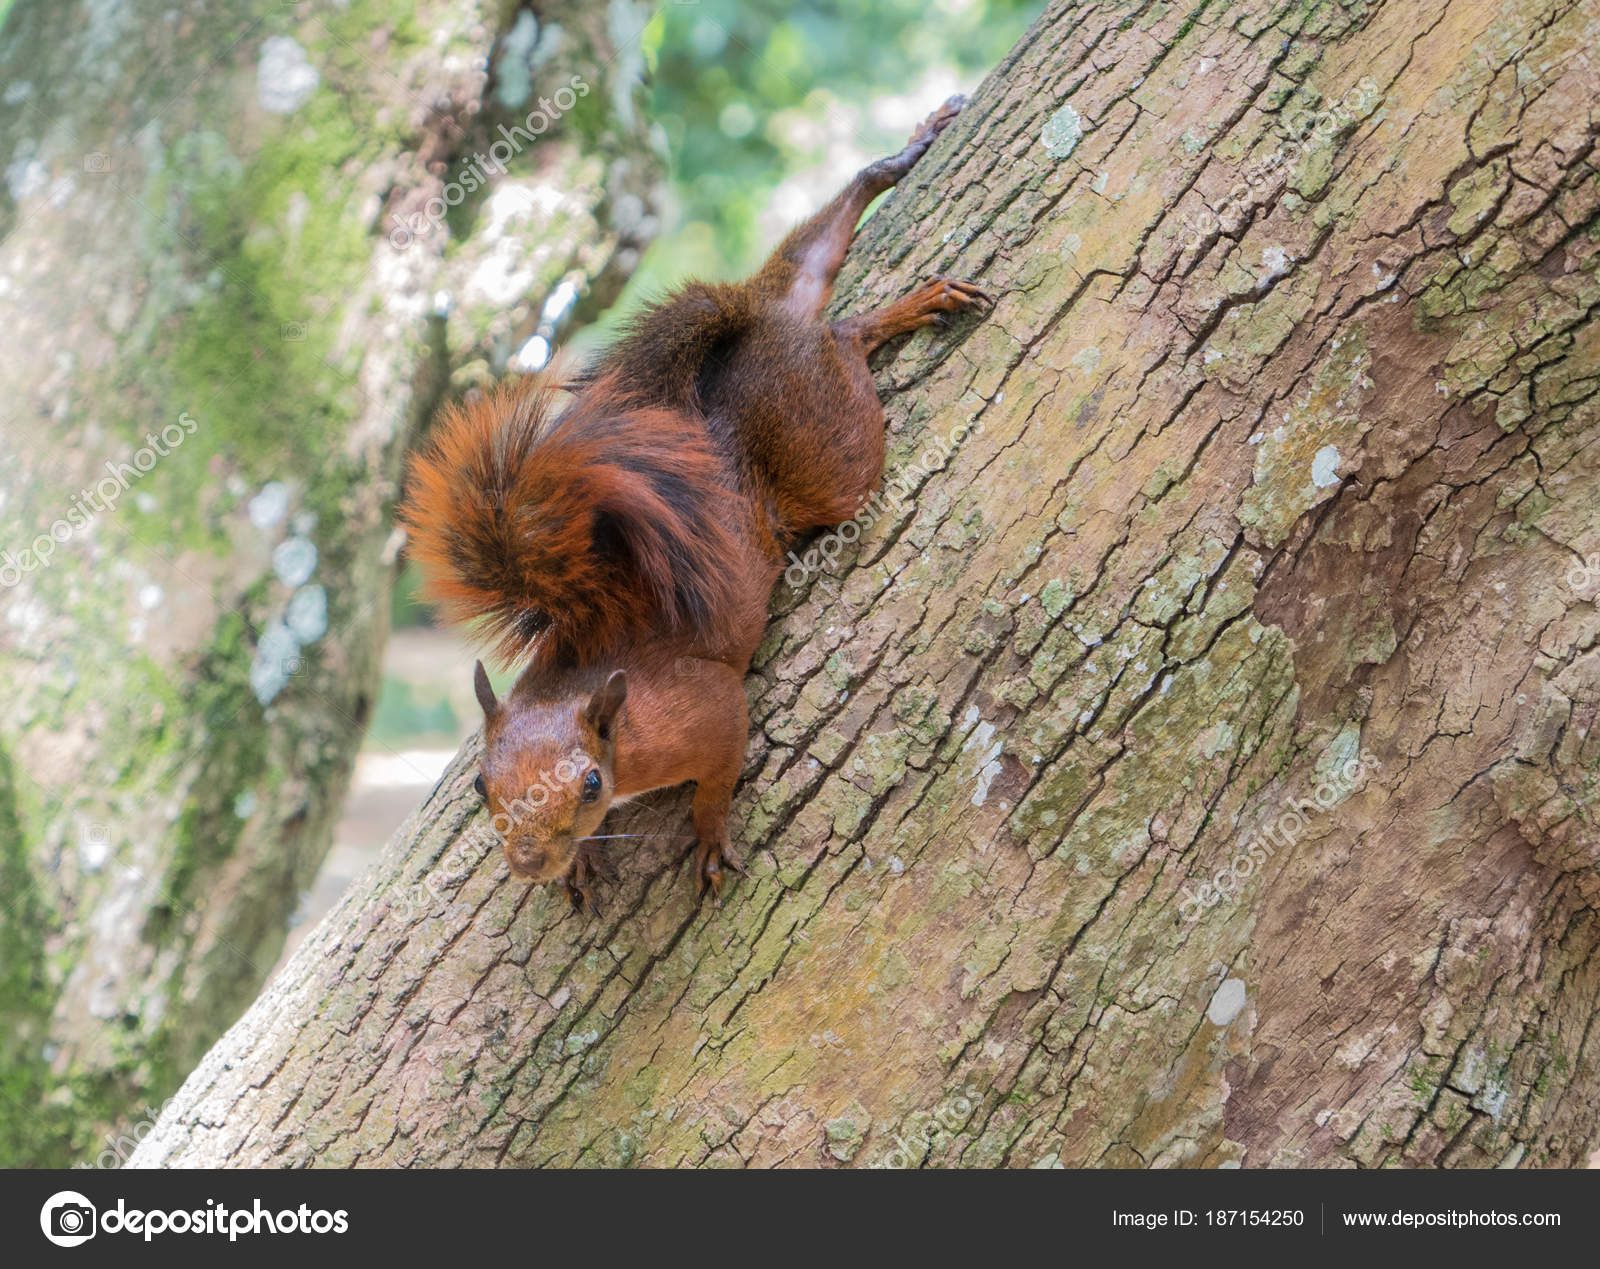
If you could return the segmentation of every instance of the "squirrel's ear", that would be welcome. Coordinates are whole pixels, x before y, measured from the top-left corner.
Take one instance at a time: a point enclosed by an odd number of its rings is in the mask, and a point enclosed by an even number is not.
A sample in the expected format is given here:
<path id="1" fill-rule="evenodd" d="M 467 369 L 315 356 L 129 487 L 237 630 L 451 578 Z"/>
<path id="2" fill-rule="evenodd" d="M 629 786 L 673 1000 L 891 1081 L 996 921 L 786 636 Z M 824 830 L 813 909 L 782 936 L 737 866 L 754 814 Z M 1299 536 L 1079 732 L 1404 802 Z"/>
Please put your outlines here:
<path id="1" fill-rule="evenodd" d="M 474 686 L 476 697 L 484 713 L 486 721 L 493 716 L 497 709 L 498 704 L 483 663 L 480 659 L 475 663 Z"/>
<path id="2" fill-rule="evenodd" d="M 626 696 L 626 673 L 618 669 L 610 675 L 603 686 L 593 695 L 586 709 L 586 718 L 599 734 L 602 740 L 610 740 L 611 725 Z"/>

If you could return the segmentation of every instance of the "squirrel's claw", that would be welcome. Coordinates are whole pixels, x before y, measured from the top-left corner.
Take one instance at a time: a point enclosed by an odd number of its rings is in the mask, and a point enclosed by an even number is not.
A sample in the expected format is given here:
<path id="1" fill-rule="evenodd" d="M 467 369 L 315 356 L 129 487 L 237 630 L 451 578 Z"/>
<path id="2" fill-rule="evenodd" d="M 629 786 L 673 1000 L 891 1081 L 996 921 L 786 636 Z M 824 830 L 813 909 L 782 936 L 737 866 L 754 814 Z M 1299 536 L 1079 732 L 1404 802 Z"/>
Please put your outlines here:
<path id="1" fill-rule="evenodd" d="M 601 912 L 595 896 L 594 882 L 597 877 L 613 882 L 619 879 L 615 864 L 605 853 L 603 849 L 590 842 L 581 842 L 572 870 L 563 882 L 574 911 L 581 915 L 585 913 L 594 918 L 600 918 Z"/>
<path id="2" fill-rule="evenodd" d="M 564 882 L 570 902 L 575 912 L 581 916 L 587 913 L 591 918 L 600 919 L 601 912 L 595 896 L 593 886 L 587 879 L 579 881 L 570 876 Z"/>
<path id="3" fill-rule="evenodd" d="M 722 904 L 722 896 L 727 880 L 724 869 L 746 877 L 746 871 L 720 841 L 697 841 L 693 856 L 698 898 L 703 899 L 708 889 L 712 892 L 714 906 L 720 908 Z"/>
<path id="4" fill-rule="evenodd" d="M 921 123 L 899 154 L 875 164 L 864 173 L 873 173 L 887 178 L 890 184 L 898 182 L 922 156 L 940 134 L 959 113 L 967 101 L 963 96 L 957 95 L 947 100 Z"/>
<path id="5" fill-rule="evenodd" d="M 964 95 L 956 94 L 945 101 L 920 124 L 912 139 L 911 145 L 920 141 L 929 142 L 940 134 L 968 103 Z"/>
<path id="6" fill-rule="evenodd" d="M 993 296 L 968 280 L 947 277 L 940 275 L 930 280 L 929 286 L 937 289 L 938 298 L 944 301 L 949 308 L 966 308 L 975 307 L 982 303 L 993 307 L 995 303 Z"/>

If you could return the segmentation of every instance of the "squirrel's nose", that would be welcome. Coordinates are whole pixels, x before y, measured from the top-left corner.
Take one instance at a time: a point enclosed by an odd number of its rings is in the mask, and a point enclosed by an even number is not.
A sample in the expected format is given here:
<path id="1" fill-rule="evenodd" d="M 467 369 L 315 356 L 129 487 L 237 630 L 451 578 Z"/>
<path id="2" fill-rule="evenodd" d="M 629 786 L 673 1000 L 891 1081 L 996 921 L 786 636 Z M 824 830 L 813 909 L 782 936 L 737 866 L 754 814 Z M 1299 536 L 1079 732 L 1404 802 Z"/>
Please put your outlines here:
<path id="1" fill-rule="evenodd" d="M 548 865 L 548 858 L 545 852 L 535 847 L 507 846 L 507 857 L 513 872 L 528 877 L 534 877 L 541 873 Z"/>
<path id="2" fill-rule="evenodd" d="M 507 858 L 513 872 L 522 877 L 536 881 L 549 881 L 560 869 L 560 863 L 563 858 L 557 843 L 517 842 L 508 842 L 506 848 Z"/>

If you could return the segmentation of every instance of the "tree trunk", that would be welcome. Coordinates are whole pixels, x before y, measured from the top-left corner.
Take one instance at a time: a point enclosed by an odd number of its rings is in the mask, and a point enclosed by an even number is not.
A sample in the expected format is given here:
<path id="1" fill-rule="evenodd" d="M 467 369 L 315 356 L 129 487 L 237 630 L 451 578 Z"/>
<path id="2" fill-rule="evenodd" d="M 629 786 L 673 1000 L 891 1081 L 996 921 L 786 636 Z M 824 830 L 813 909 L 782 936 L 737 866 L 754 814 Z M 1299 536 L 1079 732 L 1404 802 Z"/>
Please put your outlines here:
<path id="1" fill-rule="evenodd" d="M 377 685 L 394 569 L 391 513 L 405 450 L 443 392 L 505 359 L 533 333 L 552 338 L 586 289 L 607 300 L 651 233 L 659 170 L 634 101 L 645 7 L 552 0 L 536 16 L 495 0 L 426 0 L 398 21 L 390 4 L 98 3 L 21 0 L 0 36 L 0 204 L 4 471 L 0 473 L 0 840 L 5 906 L 0 922 L 0 1161 L 14 1166 L 94 1159 L 104 1130 L 153 1111 L 262 987 L 298 897 L 322 861 Z M 498 127 L 549 108 L 510 156 L 491 151 Z M 478 150 L 509 163 L 476 190 L 465 177 Z"/>
<path id="2" fill-rule="evenodd" d="M 675 837 L 626 854 L 603 921 L 579 919 L 559 891 L 511 881 L 472 792 L 472 744 L 384 856 L 200 1066 L 138 1154 L 136 1164 L 1375 1165 L 1578 1164 L 1596 1144 L 1600 1114 L 1600 842 L 1594 824 L 1600 564 L 1600 452 L 1596 13 L 1583 3 L 1254 1 L 1227 5 L 1054 4 L 865 231 L 838 290 L 850 311 L 886 301 L 932 273 L 972 277 L 1001 297 L 992 317 L 917 336 L 882 362 L 892 439 L 886 478 L 914 491 L 883 503 L 842 566 L 808 583 L 802 554 L 749 684 L 757 730 L 735 817 L 750 869 L 721 912 L 697 906 Z M 618 818 L 610 831 L 687 831 L 678 794 Z"/>

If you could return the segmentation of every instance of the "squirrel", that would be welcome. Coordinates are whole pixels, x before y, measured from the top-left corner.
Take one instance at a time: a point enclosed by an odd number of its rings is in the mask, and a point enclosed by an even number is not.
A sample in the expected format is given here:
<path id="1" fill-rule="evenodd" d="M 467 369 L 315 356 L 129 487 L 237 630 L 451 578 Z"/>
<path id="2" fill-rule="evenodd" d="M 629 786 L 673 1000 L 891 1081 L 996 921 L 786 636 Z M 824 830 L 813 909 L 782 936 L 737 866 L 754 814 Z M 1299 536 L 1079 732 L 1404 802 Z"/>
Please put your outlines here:
<path id="1" fill-rule="evenodd" d="M 883 412 L 866 359 L 893 338 L 994 300 L 972 283 L 937 276 L 886 308 L 830 322 L 823 315 L 837 274 L 867 205 L 905 176 L 965 104 L 954 96 L 925 120 L 901 152 L 864 168 L 825 208 L 791 232 L 754 276 L 738 284 L 689 283 L 641 313 L 596 363 L 559 388 L 532 376 L 446 408 L 410 467 L 400 516 L 428 598 L 447 620 L 476 624 L 506 661 L 528 661 L 504 699 L 497 699 L 480 659 L 473 680 L 484 718 L 483 758 L 475 788 L 487 803 L 513 875 L 536 882 L 563 882 L 574 908 L 596 915 L 595 878 L 612 875 L 596 836 L 610 806 L 650 790 L 693 782 L 694 871 L 701 900 L 709 888 L 719 907 L 728 872 L 744 873 L 729 844 L 728 817 L 747 749 L 748 717 L 743 679 L 766 626 L 768 603 L 788 546 L 807 532 L 848 521 L 880 479 L 885 449 Z"/>

